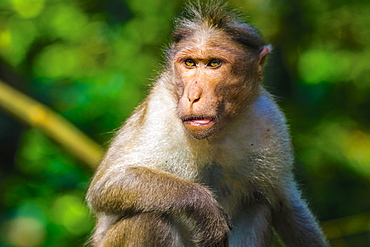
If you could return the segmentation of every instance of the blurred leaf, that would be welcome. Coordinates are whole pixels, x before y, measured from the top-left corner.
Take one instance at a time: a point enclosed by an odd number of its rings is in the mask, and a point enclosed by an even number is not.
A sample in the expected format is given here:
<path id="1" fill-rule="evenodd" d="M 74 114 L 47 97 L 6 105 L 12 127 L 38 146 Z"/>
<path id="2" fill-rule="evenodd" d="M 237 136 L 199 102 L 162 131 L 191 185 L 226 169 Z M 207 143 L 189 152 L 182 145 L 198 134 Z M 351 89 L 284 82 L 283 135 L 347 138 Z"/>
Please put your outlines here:
<path id="1" fill-rule="evenodd" d="M 35 72 L 37 76 L 44 77 L 60 78 L 67 77 L 79 72 L 80 68 L 78 52 L 77 47 L 58 44 L 54 44 L 46 48 L 39 56 L 35 66 Z"/>
<path id="2" fill-rule="evenodd" d="M 42 12 L 44 8 L 44 4 L 45 0 L 12 0 L 14 10 L 16 10 L 18 14 L 24 18 L 32 18 L 37 16 Z"/>
<path id="3" fill-rule="evenodd" d="M 3 49 L 0 49 L 0 53 L 8 62 L 14 66 L 18 65 L 24 60 L 30 46 L 36 37 L 37 35 L 37 30 L 32 21 L 14 18 L 10 18 L 5 23 L 6 25 L 3 30 L 1 37 Z"/>
<path id="4" fill-rule="evenodd" d="M 63 225 L 68 231 L 70 233 L 74 235 L 78 235 L 85 234 L 91 230 L 91 222 L 88 210 L 87 209 L 80 197 L 72 194 L 67 194 L 58 197 L 54 202 L 52 208 L 51 207 L 52 213 L 52 219 L 56 224 Z"/>

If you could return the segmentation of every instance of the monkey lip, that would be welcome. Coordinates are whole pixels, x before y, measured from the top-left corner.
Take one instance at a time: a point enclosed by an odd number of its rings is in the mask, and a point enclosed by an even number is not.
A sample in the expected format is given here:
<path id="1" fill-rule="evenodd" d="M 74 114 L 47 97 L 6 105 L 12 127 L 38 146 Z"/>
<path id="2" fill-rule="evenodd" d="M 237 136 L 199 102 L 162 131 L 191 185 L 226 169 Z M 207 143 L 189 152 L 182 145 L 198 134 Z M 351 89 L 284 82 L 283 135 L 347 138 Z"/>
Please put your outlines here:
<path id="1" fill-rule="evenodd" d="M 187 116 L 181 117 L 181 119 L 185 128 L 190 135 L 199 140 L 205 139 L 206 138 L 213 134 L 215 130 L 215 126 L 217 122 L 217 118 L 216 117 L 189 115 Z"/>
<path id="2" fill-rule="evenodd" d="M 187 125 L 189 125 L 195 127 L 210 127 L 215 123 L 215 119 L 214 117 L 210 117 L 192 116 L 189 116 L 182 118 L 183 123 Z"/>

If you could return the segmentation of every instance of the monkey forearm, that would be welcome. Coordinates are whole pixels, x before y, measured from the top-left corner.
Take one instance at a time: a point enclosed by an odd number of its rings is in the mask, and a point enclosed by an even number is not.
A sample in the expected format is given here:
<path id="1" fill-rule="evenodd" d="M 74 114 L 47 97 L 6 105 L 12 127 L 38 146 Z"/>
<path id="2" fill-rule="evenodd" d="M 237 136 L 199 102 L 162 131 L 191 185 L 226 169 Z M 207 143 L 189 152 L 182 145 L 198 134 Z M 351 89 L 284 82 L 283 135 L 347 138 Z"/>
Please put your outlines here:
<path id="1" fill-rule="evenodd" d="M 108 173 L 105 182 L 103 177 L 89 188 L 87 198 L 92 209 L 97 212 L 102 212 L 119 214 L 123 214 L 128 211 L 133 212 L 144 212 L 155 211 L 159 212 L 180 211 L 192 211 L 198 207 L 207 207 L 207 205 L 217 204 L 210 192 L 203 187 L 201 185 L 178 178 L 170 174 L 142 167 L 133 167 L 125 169 L 124 173 L 114 183 Z"/>
<path id="2" fill-rule="evenodd" d="M 191 220 L 193 223 L 190 231 L 197 246 L 212 246 L 211 243 L 217 243 L 220 241 L 227 241 L 230 228 L 228 217 L 209 191 L 199 184 L 184 180 L 167 173 L 157 171 L 142 167 L 133 167 L 126 169 L 119 179 L 114 184 L 109 177 L 104 181 L 104 177 L 100 177 L 100 181 L 96 181 L 90 187 L 87 195 L 87 199 L 92 209 L 96 212 L 103 212 L 107 214 L 114 214 L 120 216 L 128 215 L 132 213 L 155 212 L 161 214 L 171 214 L 175 220 L 187 222 Z"/>

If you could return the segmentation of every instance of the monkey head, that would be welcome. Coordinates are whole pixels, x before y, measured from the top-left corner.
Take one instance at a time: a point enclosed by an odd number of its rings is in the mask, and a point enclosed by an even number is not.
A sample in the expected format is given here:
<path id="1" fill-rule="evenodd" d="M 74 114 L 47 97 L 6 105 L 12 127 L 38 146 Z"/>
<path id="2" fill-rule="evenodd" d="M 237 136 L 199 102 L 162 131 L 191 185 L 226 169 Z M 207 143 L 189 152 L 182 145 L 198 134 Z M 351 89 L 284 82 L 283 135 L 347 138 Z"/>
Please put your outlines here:
<path id="1" fill-rule="evenodd" d="M 178 116 L 181 120 L 187 132 L 197 139 L 203 139 L 210 136 L 233 120 L 240 110 L 250 105 L 258 96 L 259 87 L 262 79 L 262 68 L 265 55 L 269 53 L 269 46 L 262 46 L 257 49 L 237 41 L 233 35 L 239 34 L 233 34 L 222 29 L 211 28 L 207 29 L 203 28 L 193 32 L 192 34 L 183 36 L 173 45 L 171 50 L 172 54 L 171 59 L 175 76 L 175 85 L 178 104 Z"/>

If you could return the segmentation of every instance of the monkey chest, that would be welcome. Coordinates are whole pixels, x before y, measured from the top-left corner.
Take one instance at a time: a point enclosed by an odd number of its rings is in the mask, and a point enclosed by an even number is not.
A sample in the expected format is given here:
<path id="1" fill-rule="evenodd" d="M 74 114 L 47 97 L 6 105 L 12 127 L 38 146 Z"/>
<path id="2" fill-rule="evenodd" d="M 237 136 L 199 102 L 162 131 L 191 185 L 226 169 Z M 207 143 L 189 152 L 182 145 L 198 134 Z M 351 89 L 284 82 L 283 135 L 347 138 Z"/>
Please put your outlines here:
<path id="1" fill-rule="evenodd" d="M 227 212 L 231 214 L 235 211 L 250 198 L 253 190 L 250 181 L 251 181 L 248 175 L 248 171 L 238 170 L 237 166 L 233 167 L 226 167 L 220 164 L 215 163 L 213 164 L 207 164 L 204 168 L 200 169 L 197 177 L 196 181 L 211 190 L 217 200 L 223 207 Z"/>

